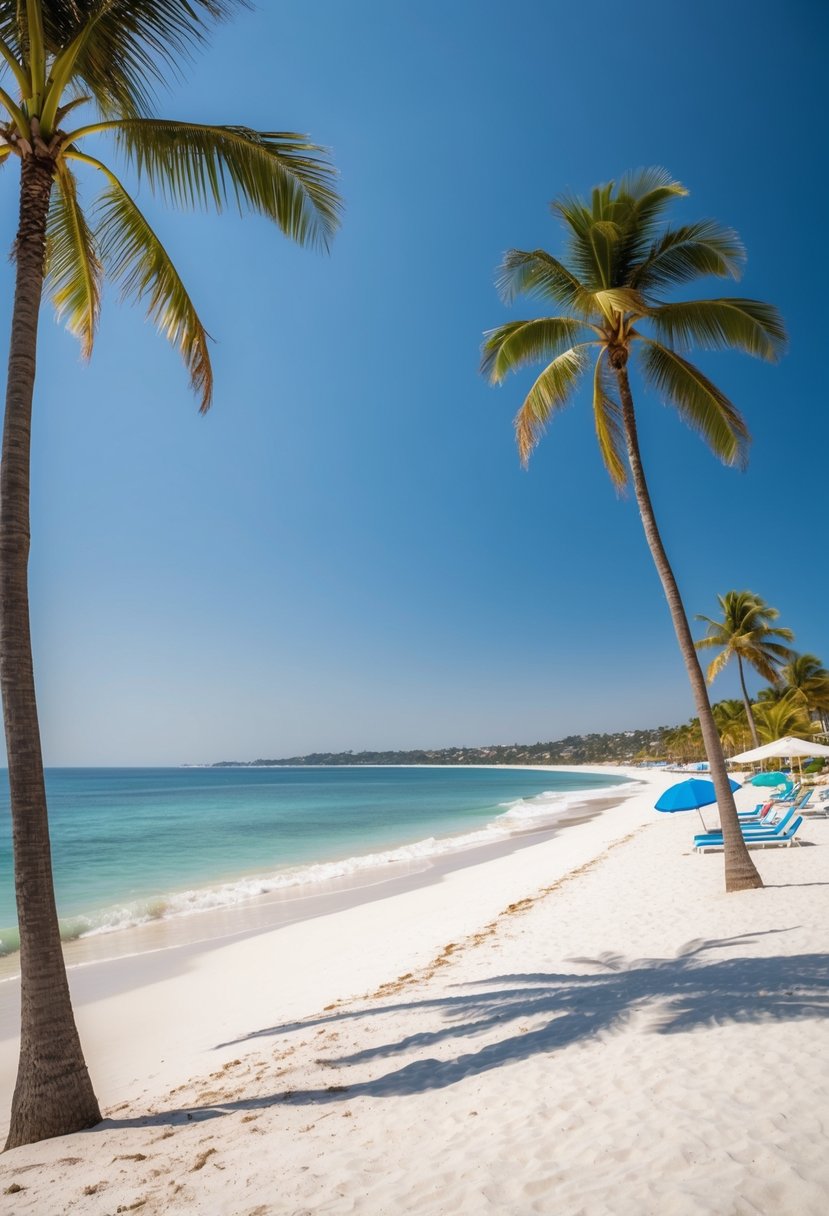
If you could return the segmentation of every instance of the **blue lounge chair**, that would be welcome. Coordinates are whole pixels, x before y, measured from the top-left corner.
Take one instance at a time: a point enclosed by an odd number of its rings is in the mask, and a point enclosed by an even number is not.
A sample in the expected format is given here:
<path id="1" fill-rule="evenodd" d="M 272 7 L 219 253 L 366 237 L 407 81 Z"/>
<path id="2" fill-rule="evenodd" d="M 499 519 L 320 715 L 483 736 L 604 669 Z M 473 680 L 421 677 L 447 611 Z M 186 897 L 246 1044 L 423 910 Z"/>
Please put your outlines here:
<path id="1" fill-rule="evenodd" d="M 776 835 L 770 834 L 763 836 L 746 837 L 746 844 L 749 849 L 757 847 L 764 847 L 790 846 L 795 843 L 794 839 L 803 821 L 802 816 L 797 816 L 787 830 Z M 699 843 L 695 842 L 695 850 L 702 853 L 710 850 L 721 849 L 725 847 L 721 836 L 718 840 L 712 837 L 708 840 L 704 840 Z"/>
<path id="2" fill-rule="evenodd" d="M 753 812 L 738 812 L 738 817 L 742 826 L 775 826 L 774 814 L 783 809 L 780 805 L 774 803 L 759 804 Z M 788 808 L 789 813 L 798 812 L 806 807 L 814 793 L 814 789 L 810 788 L 802 794 L 800 798 Z"/>
<path id="3" fill-rule="evenodd" d="M 783 833 L 796 811 L 795 807 L 790 807 L 785 815 L 771 826 L 761 825 L 740 825 L 743 836 L 747 841 L 751 840 L 768 838 L 778 836 Z M 715 844 L 722 843 L 723 837 L 722 830 L 708 833 L 701 833 L 694 837 L 694 848 L 703 843 L 711 843 Z"/>
<path id="4" fill-rule="evenodd" d="M 758 803 L 753 810 L 749 811 L 738 812 L 738 818 L 741 824 L 757 823 L 766 822 L 771 818 L 772 820 L 778 809 L 777 804 L 770 800 L 764 803 Z"/>

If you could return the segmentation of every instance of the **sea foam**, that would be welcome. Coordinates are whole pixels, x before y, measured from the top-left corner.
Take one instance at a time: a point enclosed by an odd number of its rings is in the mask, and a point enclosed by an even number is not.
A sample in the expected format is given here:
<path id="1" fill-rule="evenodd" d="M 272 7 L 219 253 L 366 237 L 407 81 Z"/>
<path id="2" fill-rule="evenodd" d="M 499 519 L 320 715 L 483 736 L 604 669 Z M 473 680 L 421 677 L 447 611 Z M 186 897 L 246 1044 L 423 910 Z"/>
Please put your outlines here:
<path id="1" fill-rule="evenodd" d="M 61 920 L 61 936 L 65 941 L 127 929 L 161 920 L 231 907 L 271 895 L 283 899 L 300 898 L 346 887 L 375 885 L 394 877 L 422 872 L 439 859 L 460 852 L 503 842 L 521 834 L 550 830 L 563 818 L 590 803 L 619 793 L 619 785 L 590 790 L 559 792 L 551 791 L 501 804 L 502 813 L 478 829 L 448 836 L 431 836 L 390 849 L 283 868 L 270 873 L 243 876 L 228 882 L 156 895 Z M 0 955 L 15 952 L 19 945 L 16 931 L 3 931 L 0 941 Z M 624 787 L 631 791 L 638 782 Z"/>

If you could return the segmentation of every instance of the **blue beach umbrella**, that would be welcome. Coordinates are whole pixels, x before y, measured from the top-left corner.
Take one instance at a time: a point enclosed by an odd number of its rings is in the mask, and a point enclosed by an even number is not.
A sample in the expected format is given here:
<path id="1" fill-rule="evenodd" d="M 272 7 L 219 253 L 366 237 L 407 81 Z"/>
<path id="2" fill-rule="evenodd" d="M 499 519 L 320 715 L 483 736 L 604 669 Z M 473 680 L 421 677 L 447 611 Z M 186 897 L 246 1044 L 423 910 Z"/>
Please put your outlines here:
<path id="1" fill-rule="evenodd" d="M 691 778 L 674 785 L 665 790 L 656 803 L 655 809 L 661 812 L 672 813 L 689 810 L 697 810 L 705 831 L 708 830 L 700 812 L 701 807 L 716 803 L 717 797 L 713 782 L 696 778 Z M 728 779 L 732 791 L 741 788 L 738 782 Z"/>

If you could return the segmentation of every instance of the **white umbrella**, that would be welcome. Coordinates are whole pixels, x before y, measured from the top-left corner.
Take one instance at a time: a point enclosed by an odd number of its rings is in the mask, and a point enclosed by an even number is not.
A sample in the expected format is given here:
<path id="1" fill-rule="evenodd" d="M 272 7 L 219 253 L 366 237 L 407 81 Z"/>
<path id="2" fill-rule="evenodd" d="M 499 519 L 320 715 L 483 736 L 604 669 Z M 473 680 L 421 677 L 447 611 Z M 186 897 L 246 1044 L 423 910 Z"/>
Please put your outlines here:
<path id="1" fill-rule="evenodd" d="M 790 736 L 785 736 L 771 743 L 741 753 L 730 758 L 734 762 L 748 762 L 775 757 L 817 757 L 822 756 L 829 757 L 829 747 L 824 745 Z"/>

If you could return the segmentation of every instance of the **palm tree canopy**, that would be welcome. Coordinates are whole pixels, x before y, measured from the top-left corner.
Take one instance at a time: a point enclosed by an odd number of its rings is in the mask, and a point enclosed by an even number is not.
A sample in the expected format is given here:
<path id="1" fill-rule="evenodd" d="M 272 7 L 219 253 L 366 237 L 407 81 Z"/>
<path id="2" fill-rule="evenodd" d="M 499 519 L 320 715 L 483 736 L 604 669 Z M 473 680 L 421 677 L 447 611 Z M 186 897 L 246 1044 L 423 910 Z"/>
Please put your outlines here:
<path id="1" fill-rule="evenodd" d="M 728 747 L 734 751 L 744 749 L 749 733 L 749 727 L 746 708 L 741 699 L 727 699 L 712 705 L 712 711 L 717 728 L 724 746 Z"/>
<path id="2" fill-rule="evenodd" d="M 161 198 L 179 208 L 209 207 L 220 211 L 229 205 L 265 216 L 299 244 L 327 248 L 339 224 L 341 204 L 327 152 L 302 134 L 205 123 L 181 122 L 150 116 L 155 88 L 177 77 L 181 64 L 206 38 L 210 25 L 249 5 L 246 0 L 111 0 L 0 0 L 0 66 L 6 69 L 0 93 L 8 122 L 0 127 L 0 163 L 12 156 L 35 155 L 53 165 L 54 184 L 48 228 L 47 285 L 57 312 L 80 342 L 85 357 L 92 353 L 104 277 L 119 283 L 123 297 L 145 303 L 148 317 L 180 351 L 204 412 L 212 401 L 212 378 L 207 331 L 166 249 L 117 173 L 86 148 L 98 137 L 109 134 L 122 161 Z M 103 187 L 89 210 L 82 208 L 76 172 L 91 173 Z"/>
<path id="3" fill-rule="evenodd" d="M 758 733 L 762 743 L 770 743 L 787 736 L 809 739 L 819 732 L 819 728 L 811 720 L 802 700 L 793 690 L 789 690 L 779 701 L 762 701 L 753 708 Z"/>
<path id="4" fill-rule="evenodd" d="M 546 363 L 515 418 L 520 457 L 525 464 L 551 417 L 569 401 L 582 374 L 593 364 L 593 416 L 603 460 L 615 484 L 621 488 L 627 479 L 619 405 L 614 401 L 610 372 L 625 365 L 634 351 L 644 380 L 696 430 L 725 464 L 745 464 L 750 437 L 737 407 L 682 353 L 691 347 L 740 350 L 767 360 L 776 360 L 784 351 L 787 337 L 781 317 L 770 304 L 736 297 L 680 301 L 666 300 L 664 292 L 706 276 L 737 278 L 746 255 L 736 233 L 709 219 L 673 228 L 664 220 L 667 207 L 688 192 L 663 169 L 645 169 L 593 190 L 589 200 L 566 196 L 552 203 L 553 213 L 563 222 L 567 239 L 561 260 L 540 249 L 507 251 L 497 281 L 506 302 L 523 293 L 567 311 L 562 315 L 508 323 L 486 333 L 481 368 L 493 383 L 500 383 L 509 372 L 539 361 Z"/>
<path id="5" fill-rule="evenodd" d="M 696 618 L 708 625 L 707 635 L 695 643 L 698 649 L 719 648 L 720 652 L 708 666 L 707 679 L 710 684 L 733 656 L 749 664 L 765 679 L 776 680 L 780 666 L 792 657 L 792 650 L 783 643 L 794 639 L 791 629 L 772 625 L 779 617 L 779 612 L 751 591 L 730 591 L 724 596 L 717 596 L 723 619 L 717 620 L 701 615 Z"/>
<path id="6" fill-rule="evenodd" d="M 790 661 L 779 670 L 779 683 L 761 691 L 759 699 L 774 701 L 780 700 L 790 692 L 794 693 L 808 711 L 824 715 L 829 709 L 829 672 L 814 654 L 792 654 Z"/>

